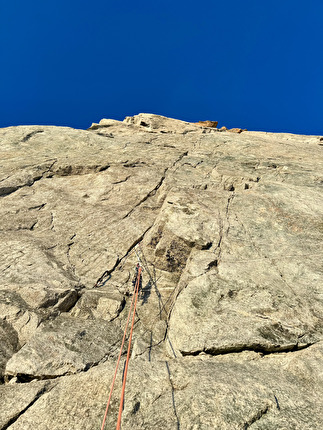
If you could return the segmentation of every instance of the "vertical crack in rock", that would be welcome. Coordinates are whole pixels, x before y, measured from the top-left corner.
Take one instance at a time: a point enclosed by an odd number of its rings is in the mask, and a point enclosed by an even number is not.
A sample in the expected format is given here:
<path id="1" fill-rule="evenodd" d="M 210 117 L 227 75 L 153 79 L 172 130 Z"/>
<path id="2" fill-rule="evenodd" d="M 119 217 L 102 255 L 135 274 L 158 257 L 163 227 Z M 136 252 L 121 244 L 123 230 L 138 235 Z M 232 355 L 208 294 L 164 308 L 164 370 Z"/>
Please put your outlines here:
<path id="1" fill-rule="evenodd" d="M 177 423 L 177 430 L 180 430 L 180 422 L 176 407 L 175 398 L 174 392 L 175 394 L 174 386 L 171 379 L 171 375 L 170 371 L 169 364 L 166 360 L 165 362 L 167 371 L 170 385 L 171 386 L 172 404 L 173 410 Z"/>
<path id="2" fill-rule="evenodd" d="M 71 248 L 75 242 L 72 240 L 75 238 L 76 234 L 75 232 L 70 238 L 69 242 L 67 244 L 67 253 L 66 251 L 67 259 L 68 261 L 73 273 L 78 279 L 80 282 L 80 278 L 76 275 L 76 272 L 75 265 L 71 262 L 70 253 Z"/>
<path id="3" fill-rule="evenodd" d="M 54 230 L 55 232 L 54 223 L 54 215 L 52 211 L 50 213 L 51 218 L 50 219 L 50 230 Z"/>
<path id="4" fill-rule="evenodd" d="M 225 217 L 227 225 L 226 230 L 225 232 L 224 229 L 224 222 L 220 214 L 219 215 L 219 224 L 220 228 L 219 235 L 219 239 L 216 247 L 214 251 L 214 252 L 218 251 L 217 264 L 219 264 L 221 259 L 222 248 L 221 246 L 225 235 L 226 236 L 227 236 L 229 232 L 231 227 L 230 222 L 230 207 L 235 196 L 234 192 L 233 192 L 228 199 L 225 212 Z"/>
<path id="5" fill-rule="evenodd" d="M 30 231 L 33 231 L 37 224 L 38 224 L 38 220 L 34 222 L 29 228 Z"/>

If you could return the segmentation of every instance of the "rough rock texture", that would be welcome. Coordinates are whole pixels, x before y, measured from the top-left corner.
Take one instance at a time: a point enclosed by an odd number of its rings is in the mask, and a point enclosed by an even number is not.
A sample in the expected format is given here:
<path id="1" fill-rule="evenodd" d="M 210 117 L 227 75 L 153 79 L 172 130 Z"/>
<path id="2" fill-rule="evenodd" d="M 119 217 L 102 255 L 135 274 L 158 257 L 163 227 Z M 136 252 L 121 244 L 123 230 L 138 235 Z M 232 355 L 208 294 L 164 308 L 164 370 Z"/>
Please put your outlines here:
<path id="1" fill-rule="evenodd" d="M 143 279 L 137 310 L 122 425 L 122 429 L 317 429 L 323 427 L 323 415 L 320 403 L 323 396 L 323 245 L 323 150 L 321 137 L 255 132 L 232 133 L 201 124 L 194 124 L 150 114 L 140 114 L 121 121 L 105 119 L 85 130 L 56 127 L 32 126 L 12 127 L 0 130 L 0 385 L 0 429 L 44 429 L 100 428 L 131 299 L 138 253 L 144 266 Z M 121 384 L 122 364 L 106 428 L 115 427 Z"/>

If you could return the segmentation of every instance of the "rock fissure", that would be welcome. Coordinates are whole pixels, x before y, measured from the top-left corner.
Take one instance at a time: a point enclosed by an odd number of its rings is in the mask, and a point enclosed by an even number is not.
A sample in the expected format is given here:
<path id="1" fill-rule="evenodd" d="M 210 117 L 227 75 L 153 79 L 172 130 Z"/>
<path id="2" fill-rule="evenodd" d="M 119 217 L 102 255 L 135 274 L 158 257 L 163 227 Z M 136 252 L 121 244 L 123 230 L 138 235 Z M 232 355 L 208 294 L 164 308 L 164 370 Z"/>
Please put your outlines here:
<path id="1" fill-rule="evenodd" d="M 153 224 L 152 224 L 143 232 L 141 236 L 136 239 L 121 258 L 118 256 L 114 265 L 111 269 L 106 270 L 97 281 L 94 287 L 99 287 L 103 285 L 107 281 L 103 281 L 103 279 L 107 278 L 106 280 L 110 279 L 111 274 L 117 269 L 118 269 L 119 265 L 126 260 L 129 255 L 131 254 L 134 249 L 143 239 L 146 233 L 152 228 Z"/>
<path id="2" fill-rule="evenodd" d="M 34 399 L 22 410 L 9 420 L 1 429 L 2 430 L 6 430 L 10 428 L 15 422 L 33 406 L 34 406 L 39 399 L 45 394 L 50 392 L 54 387 L 53 385 L 49 387 L 47 386 L 43 387 L 36 395 Z"/>
<path id="3" fill-rule="evenodd" d="M 314 345 L 319 341 L 316 342 L 308 343 L 304 345 L 297 344 L 284 346 L 276 345 L 269 346 L 261 345 L 239 346 L 234 346 L 226 348 L 225 347 L 221 348 L 222 347 L 215 348 L 215 347 L 189 351 L 182 350 L 180 351 L 183 356 L 197 356 L 201 354 L 207 354 L 205 355 L 215 356 L 231 354 L 240 353 L 248 351 L 258 353 L 264 356 L 271 354 L 286 353 L 290 353 L 299 351 L 310 347 Z"/>
<path id="4" fill-rule="evenodd" d="M 166 178 L 166 174 L 168 170 L 174 168 L 177 163 L 181 161 L 184 156 L 187 156 L 188 152 L 187 150 L 183 153 L 173 162 L 171 167 L 169 167 L 165 168 L 163 174 L 161 178 L 155 187 L 145 196 L 122 218 L 124 219 L 130 216 L 135 210 L 137 208 L 143 203 L 151 197 L 155 195 L 157 191 L 162 185 L 164 181 Z"/>
<path id="5" fill-rule="evenodd" d="M 160 188 L 163 183 L 165 179 L 165 174 L 167 170 L 166 168 L 163 175 L 155 187 L 145 196 L 125 215 L 124 215 L 123 219 L 128 218 L 135 210 L 137 208 L 143 203 L 151 197 L 155 195 L 158 189 Z"/>
<path id="6" fill-rule="evenodd" d="M 112 182 L 113 186 L 114 185 L 126 182 L 127 180 L 131 178 L 131 175 L 128 175 L 126 178 L 115 182 Z"/>
<path id="7" fill-rule="evenodd" d="M 74 265 L 71 261 L 71 258 L 70 253 L 71 249 L 75 242 L 72 240 L 76 237 L 76 233 L 75 233 L 70 237 L 70 241 L 67 244 L 67 249 L 66 253 L 67 259 L 72 270 L 74 276 L 76 276 L 80 282 L 80 277 L 76 275 L 76 270 L 75 263 Z"/>
<path id="8" fill-rule="evenodd" d="M 43 178 L 47 173 L 51 171 L 52 168 L 57 161 L 56 159 L 49 167 L 40 174 L 34 175 L 34 177 L 23 184 L 21 185 L 14 185 L 0 188 L 0 197 L 5 197 L 13 193 L 26 186 L 30 187 Z"/>
<path id="9" fill-rule="evenodd" d="M 165 362 L 166 368 L 168 376 L 169 383 L 171 388 L 172 406 L 174 415 L 176 420 L 176 426 L 177 430 L 180 430 L 181 428 L 180 421 L 175 400 L 175 391 L 173 383 L 171 378 L 171 374 L 169 364 L 166 360 Z"/>
<path id="10" fill-rule="evenodd" d="M 270 405 L 268 404 L 266 404 L 255 413 L 248 421 L 244 423 L 244 425 L 243 429 L 246 430 L 252 426 L 252 425 L 260 420 L 267 414 L 270 409 Z"/>
<path id="11" fill-rule="evenodd" d="M 23 143 L 24 141 L 24 143 L 31 139 L 31 138 L 37 134 L 44 133 L 44 130 L 37 130 L 27 134 L 22 140 Z"/>

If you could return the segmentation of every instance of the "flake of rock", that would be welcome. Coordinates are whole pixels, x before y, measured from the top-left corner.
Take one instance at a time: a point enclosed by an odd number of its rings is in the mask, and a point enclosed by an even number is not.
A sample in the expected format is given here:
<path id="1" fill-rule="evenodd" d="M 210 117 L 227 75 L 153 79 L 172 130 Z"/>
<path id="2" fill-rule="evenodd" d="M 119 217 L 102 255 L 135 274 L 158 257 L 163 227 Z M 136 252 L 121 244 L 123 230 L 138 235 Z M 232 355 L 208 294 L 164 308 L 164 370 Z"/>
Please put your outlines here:
<path id="1" fill-rule="evenodd" d="M 160 133 L 181 133 L 196 132 L 197 130 L 195 124 L 179 120 L 169 118 L 159 115 L 141 113 L 132 117 L 126 117 L 124 121 L 125 124 L 131 124 L 143 128 L 145 128 L 150 131 L 157 131 Z"/>
<path id="2" fill-rule="evenodd" d="M 94 290 L 86 291 L 71 312 L 73 316 L 86 319 L 91 318 L 100 319 L 110 321 L 118 317 L 124 306 L 125 302 L 124 296 L 117 292 L 104 291 L 101 289 L 99 290 Z"/>
<path id="3" fill-rule="evenodd" d="M 19 345 L 18 338 L 16 331 L 4 320 L 0 319 L 0 378 L 0 382 L 3 378 L 4 370 L 6 363 L 15 352 L 19 349 Z"/>
<path id="4" fill-rule="evenodd" d="M 212 121 L 206 120 L 208 121 L 199 121 L 196 123 L 195 124 L 206 127 L 217 128 L 218 122 L 219 121 Z"/>
<path id="5" fill-rule="evenodd" d="M 74 373 L 85 370 L 105 359 L 114 358 L 118 355 L 122 337 L 122 333 L 118 326 L 113 323 L 108 323 L 103 320 L 88 320 L 76 319 L 67 315 L 62 314 L 54 320 L 43 323 L 38 329 L 31 340 L 22 348 L 7 362 L 6 371 L 7 376 L 23 375 L 23 377 L 42 379 L 51 378 L 65 374 Z"/>

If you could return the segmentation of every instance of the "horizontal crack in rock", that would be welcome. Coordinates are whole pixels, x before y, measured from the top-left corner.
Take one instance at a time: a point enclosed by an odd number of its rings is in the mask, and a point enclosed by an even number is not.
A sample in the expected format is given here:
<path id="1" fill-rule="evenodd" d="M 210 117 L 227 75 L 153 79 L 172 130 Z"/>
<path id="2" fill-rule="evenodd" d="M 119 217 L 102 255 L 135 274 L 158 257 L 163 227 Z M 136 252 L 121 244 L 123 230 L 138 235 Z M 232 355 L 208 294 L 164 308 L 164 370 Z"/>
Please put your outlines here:
<path id="1" fill-rule="evenodd" d="M 36 182 L 42 179 L 46 173 L 48 173 L 52 168 L 57 161 L 58 160 L 54 160 L 52 163 L 46 170 L 32 178 L 32 180 L 21 185 L 15 185 L 7 187 L 0 188 L 0 197 L 4 197 L 9 195 L 18 190 L 26 186 L 32 187 L 31 186 Z"/>
<path id="2" fill-rule="evenodd" d="M 304 345 L 297 345 L 299 344 L 285 346 L 275 345 L 269 347 L 260 345 L 240 346 L 242 347 L 234 346 L 226 348 L 206 348 L 198 350 L 192 351 L 187 351 L 179 350 L 183 356 L 197 356 L 202 353 L 207 354 L 213 356 L 223 355 L 248 351 L 259 353 L 263 355 L 266 355 L 278 353 L 286 353 L 298 351 L 305 349 L 313 345 L 318 342 L 315 342 Z"/>

